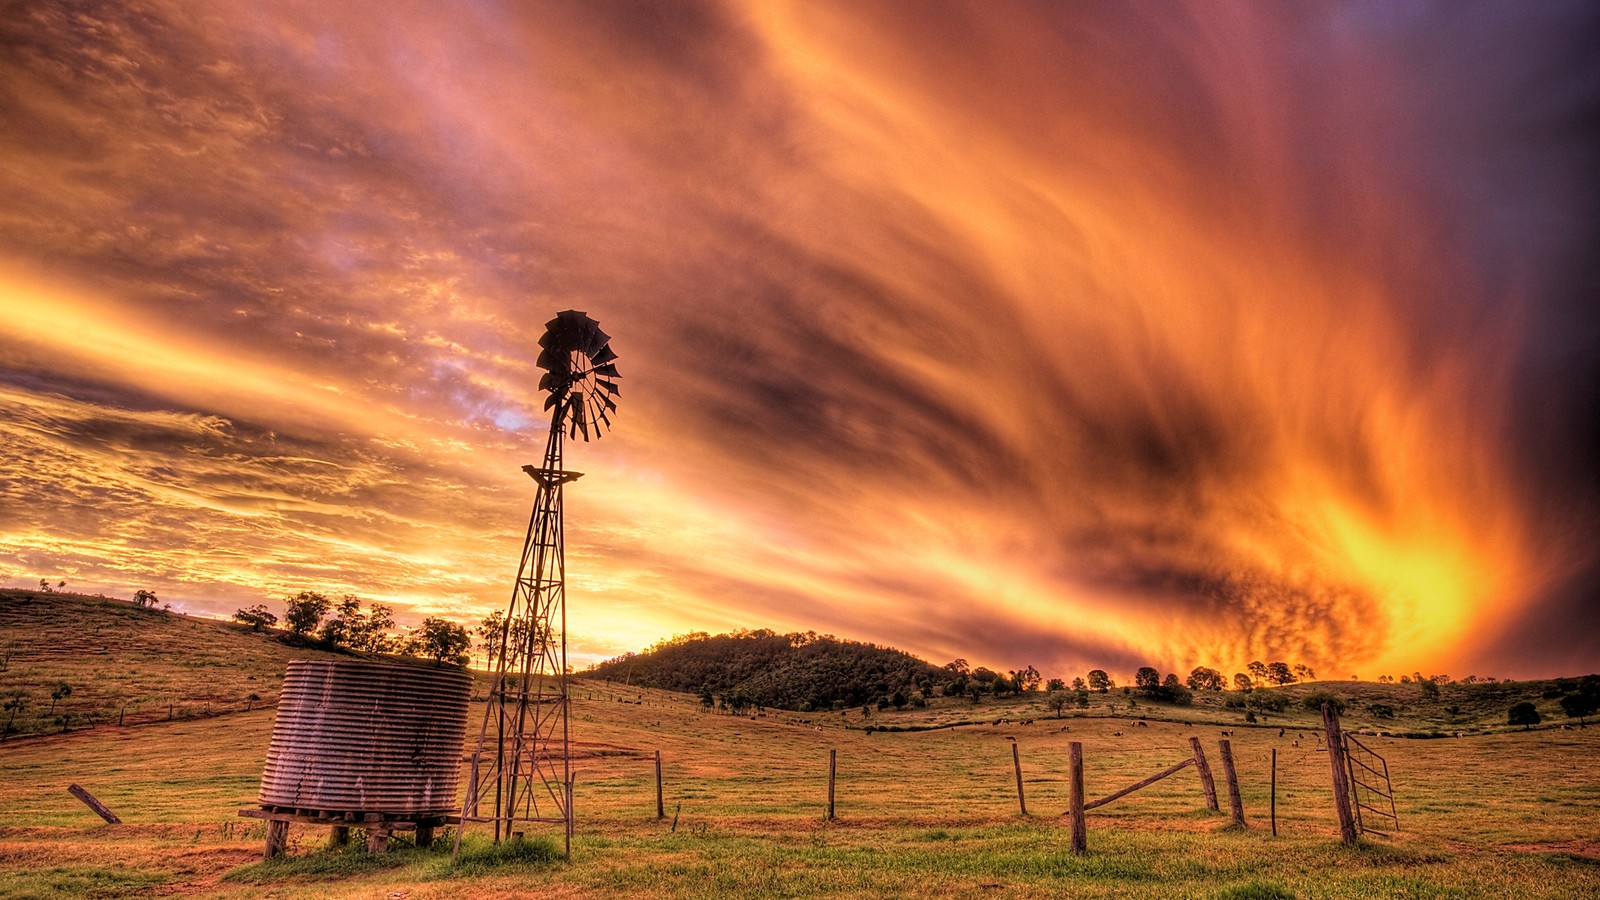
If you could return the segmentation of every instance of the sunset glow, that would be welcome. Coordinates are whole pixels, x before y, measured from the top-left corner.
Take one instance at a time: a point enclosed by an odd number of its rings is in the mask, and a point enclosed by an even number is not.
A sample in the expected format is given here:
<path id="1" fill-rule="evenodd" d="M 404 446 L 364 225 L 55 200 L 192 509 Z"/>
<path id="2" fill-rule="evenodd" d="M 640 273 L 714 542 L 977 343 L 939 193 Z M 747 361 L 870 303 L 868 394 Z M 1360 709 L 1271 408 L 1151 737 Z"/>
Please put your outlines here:
<path id="1" fill-rule="evenodd" d="M 570 643 L 580 665 L 688 631 L 813 630 L 1004 670 L 1033 664 L 1048 675 L 1301 661 L 1327 677 L 1406 672 L 1530 676 L 1592 671 L 1600 661 L 1599 306 L 1595 305 L 1596 85 L 1585 43 L 1600 15 L 1581 5 L 1542 4 L 968 3 L 441 4 L 172 2 L 30 7 L 0 25 L 0 543 L 0 585 L 23 588 L 44 578 L 121 597 L 146 587 L 181 609 L 215 615 L 311 589 L 389 602 L 407 624 L 433 614 L 473 622 L 507 600 L 535 487 L 520 470 L 544 445 L 536 339 L 555 310 L 584 309 L 611 334 L 625 378 L 616 429 L 568 450 L 567 465 L 587 474 L 565 492 Z"/>

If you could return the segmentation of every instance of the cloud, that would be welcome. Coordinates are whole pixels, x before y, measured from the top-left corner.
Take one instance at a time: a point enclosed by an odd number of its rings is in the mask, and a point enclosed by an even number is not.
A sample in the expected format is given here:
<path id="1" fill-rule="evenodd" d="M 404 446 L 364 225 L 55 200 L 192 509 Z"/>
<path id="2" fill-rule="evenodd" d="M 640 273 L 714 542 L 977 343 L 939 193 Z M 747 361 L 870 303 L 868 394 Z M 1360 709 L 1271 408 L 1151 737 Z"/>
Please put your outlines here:
<path id="1" fill-rule="evenodd" d="M 55 572 L 118 590 L 154 586 L 211 611 L 315 586 L 381 598 L 410 615 L 474 616 L 503 605 L 533 490 L 517 469 L 543 442 L 534 342 L 555 309 L 585 308 L 613 334 L 625 378 L 618 430 L 569 456 L 586 475 L 568 496 L 575 646 L 592 658 L 678 631 L 745 626 L 817 629 L 999 667 L 1234 666 L 1277 657 L 1337 670 L 1498 667 L 1501 674 L 1585 665 L 1600 638 L 1567 627 L 1593 596 L 1597 504 L 1593 286 L 1594 89 L 1572 69 L 1598 19 L 1586 10 L 1419 9 L 1004 5 L 711 4 L 608 11 L 584 3 L 423 8 L 154 2 L 33 9 L 1 25 L 0 166 L 0 344 L 6 576 L 20 583 Z"/>

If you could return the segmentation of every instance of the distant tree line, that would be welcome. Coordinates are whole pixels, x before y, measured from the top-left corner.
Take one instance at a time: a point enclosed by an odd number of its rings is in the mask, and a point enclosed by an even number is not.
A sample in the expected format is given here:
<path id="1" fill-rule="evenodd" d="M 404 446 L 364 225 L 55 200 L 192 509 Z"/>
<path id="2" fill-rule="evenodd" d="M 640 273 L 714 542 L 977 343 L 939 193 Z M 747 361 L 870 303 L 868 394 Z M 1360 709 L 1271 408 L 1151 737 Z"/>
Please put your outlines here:
<path id="1" fill-rule="evenodd" d="M 318 592 L 304 591 L 286 599 L 282 621 L 288 633 L 321 645 L 326 648 L 378 654 L 398 654 L 432 659 L 438 662 L 465 666 L 470 660 L 471 636 L 465 627 L 442 618 L 429 617 L 417 628 L 404 635 L 395 633 L 395 623 L 391 607 L 375 602 L 364 608 L 361 598 L 346 594 L 335 601 Z M 280 619 L 262 603 L 236 611 L 232 618 L 258 632 L 276 628 Z"/>

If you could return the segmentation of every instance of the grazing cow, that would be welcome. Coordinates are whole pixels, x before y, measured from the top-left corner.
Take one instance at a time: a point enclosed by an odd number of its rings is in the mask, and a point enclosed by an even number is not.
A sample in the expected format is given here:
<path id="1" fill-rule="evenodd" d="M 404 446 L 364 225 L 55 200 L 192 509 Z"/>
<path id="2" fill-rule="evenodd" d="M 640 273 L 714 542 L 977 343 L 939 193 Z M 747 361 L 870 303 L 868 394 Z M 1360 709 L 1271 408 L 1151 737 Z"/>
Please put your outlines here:
<path id="1" fill-rule="evenodd" d="M 1008 735 L 1004 738 L 1012 743 L 1016 742 L 1016 737 Z"/>
<path id="2" fill-rule="evenodd" d="M 1277 736 L 1281 738 L 1285 736 L 1285 729 L 1281 727 L 1280 728 Z"/>
<path id="3" fill-rule="evenodd" d="M 1299 744 L 1299 740 L 1296 740 L 1292 741 L 1292 747 L 1298 748 Z"/>
<path id="4" fill-rule="evenodd" d="M 1138 727 L 1148 727 L 1147 722 L 1141 720 L 1136 723 Z"/>
<path id="5" fill-rule="evenodd" d="M 1121 731 L 1115 731 L 1112 735 L 1118 737 L 1123 736 L 1123 732 Z"/>

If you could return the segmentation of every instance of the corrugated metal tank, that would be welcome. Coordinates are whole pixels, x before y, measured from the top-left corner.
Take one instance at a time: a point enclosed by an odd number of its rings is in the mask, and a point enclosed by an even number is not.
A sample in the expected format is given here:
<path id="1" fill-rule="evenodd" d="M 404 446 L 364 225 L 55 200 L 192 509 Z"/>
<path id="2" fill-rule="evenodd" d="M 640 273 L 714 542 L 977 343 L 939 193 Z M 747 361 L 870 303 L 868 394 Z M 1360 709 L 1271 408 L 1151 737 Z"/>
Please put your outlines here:
<path id="1" fill-rule="evenodd" d="M 458 809 L 456 793 L 472 677 L 464 671 L 361 661 L 296 660 L 289 662 L 279 701 L 258 799 L 262 806 L 339 813 L 380 813 L 398 818 L 442 815 Z"/>

